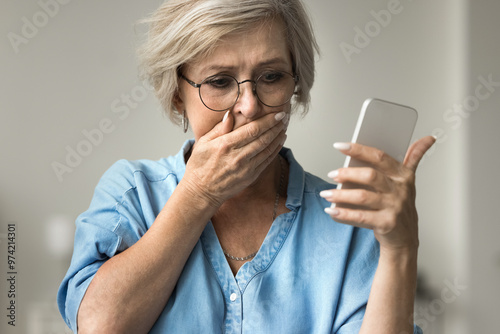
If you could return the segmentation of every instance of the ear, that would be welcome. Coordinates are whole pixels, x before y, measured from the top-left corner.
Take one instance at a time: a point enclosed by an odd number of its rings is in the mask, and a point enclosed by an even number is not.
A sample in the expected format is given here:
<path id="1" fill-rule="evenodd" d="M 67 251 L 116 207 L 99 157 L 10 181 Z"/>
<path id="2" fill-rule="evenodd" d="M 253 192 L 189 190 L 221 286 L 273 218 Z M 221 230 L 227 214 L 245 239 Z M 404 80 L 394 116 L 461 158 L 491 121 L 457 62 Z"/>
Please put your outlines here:
<path id="1" fill-rule="evenodd" d="M 177 89 L 172 99 L 173 105 L 174 105 L 176 110 L 180 113 L 184 110 L 185 110 L 185 106 L 182 98 L 181 97 L 179 89 Z"/>

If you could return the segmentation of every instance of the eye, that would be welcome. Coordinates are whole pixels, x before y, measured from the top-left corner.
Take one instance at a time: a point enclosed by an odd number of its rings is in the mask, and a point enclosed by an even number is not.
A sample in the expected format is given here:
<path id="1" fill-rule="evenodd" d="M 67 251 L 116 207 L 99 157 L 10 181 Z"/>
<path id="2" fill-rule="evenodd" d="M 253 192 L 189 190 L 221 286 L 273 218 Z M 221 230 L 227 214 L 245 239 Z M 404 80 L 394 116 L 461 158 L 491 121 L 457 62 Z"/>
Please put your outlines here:
<path id="1" fill-rule="evenodd" d="M 264 72 L 261 76 L 259 80 L 259 81 L 263 81 L 265 83 L 269 84 L 276 83 L 283 79 L 284 75 L 285 74 L 279 71 L 270 71 L 268 72 Z"/>
<path id="2" fill-rule="evenodd" d="M 218 76 L 213 76 L 206 79 L 203 83 L 203 84 L 207 85 L 211 88 L 216 89 L 225 89 L 232 88 L 234 85 L 235 80 L 231 77 L 223 75 L 216 75 Z"/>

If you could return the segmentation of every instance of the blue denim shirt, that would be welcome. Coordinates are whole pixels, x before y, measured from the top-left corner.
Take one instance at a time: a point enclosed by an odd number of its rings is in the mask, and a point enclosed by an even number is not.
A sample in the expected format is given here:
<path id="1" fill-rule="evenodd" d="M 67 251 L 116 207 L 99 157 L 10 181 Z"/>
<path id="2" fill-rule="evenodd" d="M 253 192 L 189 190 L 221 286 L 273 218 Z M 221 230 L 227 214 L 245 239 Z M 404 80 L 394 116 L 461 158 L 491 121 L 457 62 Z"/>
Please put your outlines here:
<path id="1" fill-rule="evenodd" d="M 162 313 L 149 333 L 243 333 L 247 334 L 264 333 L 327 333 L 350 334 L 359 332 L 378 260 L 379 248 L 372 231 L 333 222 L 323 210 L 329 204 L 319 196 L 319 191 L 335 187 L 304 171 L 294 158 L 290 149 L 283 149 L 280 154 L 289 162 L 290 168 L 286 206 L 291 211 L 276 218 L 256 256 L 249 262 L 245 263 L 234 277 L 225 258 L 212 224 L 208 223 L 187 261 L 175 288 Z M 106 260 L 136 243 L 152 224 L 185 172 L 184 154 L 194 143 L 190 139 L 177 155 L 156 161 L 144 160 L 131 161 L 119 160 L 103 176 L 97 186 L 89 209 L 77 218 L 73 259 L 59 290 L 58 299 L 59 310 L 68 325 L 75 333 L 78 308 L 87 288 L 98 269 Z M 415 333 L 422 333 L 416 326 Z"/>

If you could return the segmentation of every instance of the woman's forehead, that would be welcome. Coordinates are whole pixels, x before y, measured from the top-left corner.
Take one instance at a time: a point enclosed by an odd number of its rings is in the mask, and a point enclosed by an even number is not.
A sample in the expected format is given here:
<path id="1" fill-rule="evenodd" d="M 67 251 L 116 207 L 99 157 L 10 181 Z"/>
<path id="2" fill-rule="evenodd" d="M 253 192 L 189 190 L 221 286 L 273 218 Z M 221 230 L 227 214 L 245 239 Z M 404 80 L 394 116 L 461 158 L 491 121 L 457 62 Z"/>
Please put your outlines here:
<path id="1" fill-rule="evenodd" d="M 196 61 L 186 66 L 192 70 L 205 73 L 219 70 L 232 70 L 252 67 L 277 66 L 281 68 L 291 66 L 291 58 L 284 29 L 284 25 L 279 21 L 274 21 L 269 23 L 262 23 L 253 26 L 248 29 L 229 34 L 225 36 L 215 45 L 211 52 L 201 57 Z"/>

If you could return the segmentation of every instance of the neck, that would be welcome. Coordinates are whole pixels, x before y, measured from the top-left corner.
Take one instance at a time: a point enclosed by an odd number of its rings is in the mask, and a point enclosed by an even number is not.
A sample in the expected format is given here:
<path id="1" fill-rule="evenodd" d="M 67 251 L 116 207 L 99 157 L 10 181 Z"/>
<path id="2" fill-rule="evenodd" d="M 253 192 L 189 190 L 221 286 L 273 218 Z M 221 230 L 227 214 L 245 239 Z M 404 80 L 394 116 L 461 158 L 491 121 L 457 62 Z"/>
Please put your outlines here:
<path id="1" fill-rule="evenodd" d="M 286 198 L 286 183 L 288 166 L 284 160 L 280 163 L 280 157 L 276 157 L 269 167 L 265 169 L 256 181 L 244 190 L 223 204 L 212 218 L 212 222 L 222 248 L 227 252 L 231 268 L 235 274 L 244 261 L 248 261 L 261 246 L 276 216 L 287 211 L 285 206 Z M 245 259 L 237 261 L 231 256 L 238 256 Z M 280 198 L 276 196 L 280 190 Z"/>
<path id="2" fill-rule="evenodd" d="M 278 155 L 273 161 L 260 175 L 255 182 L 226 202 L 239 206 L 256 202 L 273 200 L 273 204 L 277 192 L 280 191 L 280 181 L 282 173 L 285 173 L 285 165 L 282 170 L 281 164 L 285 164 L 284 158 L 280 164 L 279 158 L 281 159 Z M 283 183 L 282 188 L 287 189 Z"/>
<path id="3" fill-rule="evenodd" d="M 282 160 L 283 168 L 282 172 L 278 156 L 262 173 L 254 183 L 224 203 L 212 218 L 212 222 L 216 225 L 228 229 L 250 227 L 262 224 L 268 228 L 270 223 L 273 221 L 272 216 L 276 201 L 276 195 L 280 186 L 281 173 L 283 173 L 283 181 L 279 202 L 283 209 L 286 198 L 287 165 L 284 159 Z M 279 208 L 276 215 L 278 215 L 284 211 Z"/>

